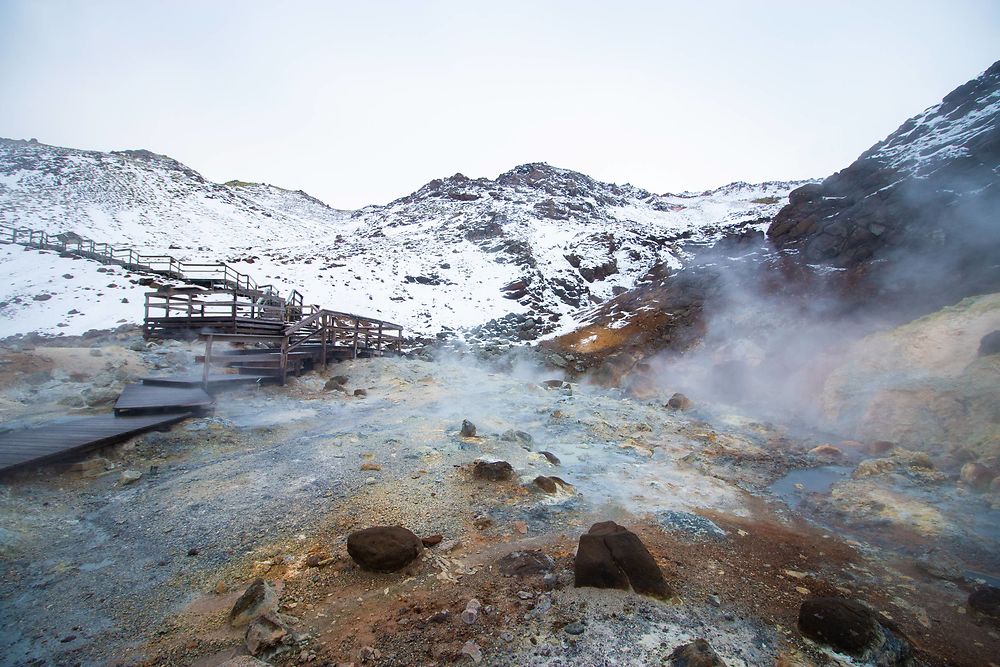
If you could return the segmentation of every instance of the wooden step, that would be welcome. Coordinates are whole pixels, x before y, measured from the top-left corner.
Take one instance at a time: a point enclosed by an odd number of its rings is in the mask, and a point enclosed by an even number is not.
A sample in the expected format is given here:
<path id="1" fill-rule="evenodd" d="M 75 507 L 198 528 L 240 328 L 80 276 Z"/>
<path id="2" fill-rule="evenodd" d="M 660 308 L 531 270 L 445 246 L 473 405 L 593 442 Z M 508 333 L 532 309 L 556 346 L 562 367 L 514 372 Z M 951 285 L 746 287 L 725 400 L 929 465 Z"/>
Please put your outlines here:
<path id="1" fill-rule="evenodd" d="M 130 415 L 176 412 L 195 412 L 207 410 L 214 406 L 215 400 L 201 388 L 159 386 L 143 384 L 130 384 L 125 387 L 115 404 L 114 411 L 116 415 L 132 414 Z"/>

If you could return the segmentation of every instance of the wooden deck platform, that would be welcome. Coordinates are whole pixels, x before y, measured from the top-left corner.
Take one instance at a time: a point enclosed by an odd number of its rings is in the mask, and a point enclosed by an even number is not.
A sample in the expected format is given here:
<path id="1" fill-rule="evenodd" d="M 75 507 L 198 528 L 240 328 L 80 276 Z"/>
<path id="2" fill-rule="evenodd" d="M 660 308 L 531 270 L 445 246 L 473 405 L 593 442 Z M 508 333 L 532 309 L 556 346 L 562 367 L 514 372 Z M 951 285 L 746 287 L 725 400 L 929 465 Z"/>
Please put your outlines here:
<path id="1" fill-rule="evenodd" d="M 174 412 L 201 412 L 214 406 L 215 400 L 201 388 L 131 384 L 125 386 L 114 407 L 115 415 L 134 414 L 148 414 Z"/>
<path id="2" fill-rule="evenodd" d="M 0 474 L 29 465 L 45 463 L 76 456 L 95 449 L 122 441 L 143 432 L 169 426 L 189 417 L 190 413 L 175 413 L 177 414 L 122 417 L 107 415 L 87 417 L 71 417 L 36 427 L 0 432 Z"/>
<path id="3" fill-rule="evenodd" d="M 275 380 L 276 378 L 250 375 L 214 373 L 207 376 L 207 391 L 211 393 L 243 385 L 253 385 Z M 201 372 L 165 376 L 145 377 L 140 379 L 143 385 L 167 387 L 195 388 L 202 387 L 206 383 L 206 379 Z"/>

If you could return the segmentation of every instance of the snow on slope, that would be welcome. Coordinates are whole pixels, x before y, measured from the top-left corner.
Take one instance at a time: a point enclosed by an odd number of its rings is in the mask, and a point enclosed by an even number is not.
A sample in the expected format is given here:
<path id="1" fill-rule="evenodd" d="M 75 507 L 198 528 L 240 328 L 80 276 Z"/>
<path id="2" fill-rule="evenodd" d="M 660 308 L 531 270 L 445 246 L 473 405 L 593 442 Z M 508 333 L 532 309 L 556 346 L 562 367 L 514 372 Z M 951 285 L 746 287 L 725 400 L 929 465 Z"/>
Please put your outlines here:
<path id="1" fill-rule="evenodd" d="M 210 183 L 189 168 L 169 158 L 142 151 L 103 153 L 74 150 L 0 139 L 0 221 L 50 231 L 73 231 L 83 236 L 130 245 L 144 252 L 168 252 L 183 261 L 228 261 L 260 282 L 304 292 L 307 302 L 395 321 L 412 333 L 431 335 L 446 329 L 467 329 L 501 318 L 514 318 L 517 328 L 501 334 L 529 340 L 572 322 L 575 312 L 631 287 L 655 264 L 665 262 L 676 267 L 684 259 L 686 245 L 708 243 L 726 232 L 764 226 L 799 182 L 738 183 L 701 194 L 657 195 L 633 186 L 603 183 L 576 172 L 540 164 L 521 165 L 494 180 L 457 175 L 434 181 L 386 206 L 372 206 L 350 213 L 333 209 L 300 191 L 235 181 L 222 185 Z M 23 306 L 10 315 L 19 330 L 75 331 L 76 326 L 59 327 L 28 315 Z M 140 309 L 136 303 L 124 317 L 131 320 Z M 5 262 L 3 274 L 14 274 L 17 268 Z M 6 289 L 0 299 L 10 301 Z"/>

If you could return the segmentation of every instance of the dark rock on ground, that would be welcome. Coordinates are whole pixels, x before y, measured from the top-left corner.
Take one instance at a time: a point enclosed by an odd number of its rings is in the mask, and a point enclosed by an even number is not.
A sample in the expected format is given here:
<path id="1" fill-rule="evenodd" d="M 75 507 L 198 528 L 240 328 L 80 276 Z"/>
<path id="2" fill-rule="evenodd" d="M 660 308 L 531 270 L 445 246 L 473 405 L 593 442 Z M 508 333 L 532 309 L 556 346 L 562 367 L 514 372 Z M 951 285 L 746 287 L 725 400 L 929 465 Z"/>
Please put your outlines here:
<path id="1" fill-rule="evenodd" d="M 272 586 L 262 579 L 256 579 L 235 603 L 229 615 L 229 622 L 234 627 L 241 627 L 249 624 L 257 617 L 277 611 L 278 601 L 277 595 Z"/>
<path id="2" fill-rule="evenodd" d="M 421 541 L 414 533 L 400 526 L 376 526 L 349 534 L 347 542 L 347 550 L 352 559 L 365 569 L 386 572 L 397 571 L 417 558 L 423 546 Z"/>
<path id="3" fill-rule="evenodd" d="M 429 548 L 434 546 L 440 543 L 443 539 L 443 535 L 439 534 L 429 535 L 431 536 L 422 537 L 421 541 L 424 547 Z"/>
<path id="4" fill-rule="evenodd" d="M 529 446 L 534 442 L 533 437 L 529 434 L 523 431 L 517 430 L 506 430 L 501 436 L 501 440 L 518 443 Z"/>
<path id="5" fill-rule="evenodd" d="M 637 593 L 663 599 L 673 597 L 673 592 L 667 584 L 657 563 L 638 537 L 630 531 L 612 521 L 594 524 L 588 533 L 581 536 L 575 563 L 575 587 L 614 588 L 624 590 L 631 588 Z"/>
<path id="6" fill-rule="evenodd" d="M 1000 354 L 1000 330 L 996 330 L 986 335 L 981 339 L 978 351 L 978 356 L 986 356 L 996 354 Z"/>
<path id="7" fill-rule="evenodd" d="M 349 378 L 346 376 L 340 375 L 331 377 L 325 384 L 324 387 L 325 390 L 332 390 L 341 388 L 348 382 Z"/>
<path id="8" fill-rule="evenodd" d="M 969 596 L 968 603 L 971 608 L 983 614 L 996 618 L 1000 618 L 1000 588 L 989 585 L 980 585 Z"/>
<path id="9" fill-rule="evenodd" d="M 476 437 L 477 429 L 475 424 L 468 420 L 463 420 L 462 425 L 460 432 L 460 437 Z"/>
<path id="10" fill-rule="evenodd" d="M 248 626 L 245 636 L 245 644 L 251 655 L 258 655 L 265 651 L 277 647 L 288 634 L 288 625 L 275 614 L 268 614 L 257 618 Z"/>
<path id="11" fill-rule="evenodd" d="M 512 479 L 514 475 L 514 470 L 510 463 L 503 461 L 488 462 L 484 461 L 476 461 L 473 470 L 473 476 L 478 479 L 493 481 L 506 481 Z"/>
<path id="12" fill-rule="evenodd" d="M 804 601 L 800 608 L 799 619 L 799 627 L 803 634 L 816 641 L 830 646 L 840 651 L 857 656 L 862 654 L 867 647 L 874 643 L 878 635 L 878 623 L 874 613 L 869 607 L 855 601 L 835 598 L 818 598 Z"/>
<path id="13" fill-rule="evenodd" d="M 555 494 L 561 489 L 569 489 L 573 486 L 558 477 L 552 476 L 539 476 L 534 479 L 534 484 L 540 489 L 546 493 L 551 494 Z"/>
<path id="14" fill-rule="evenodd" d="M 359 388 L 354 390 L 353 395 L 357 397 L 366 397 L 367 395 L 367 390 L 362 388 Z"/>
<path id="15" fill-rule="evenodd" d="M 667 403 L 667 406 L 674 409 L 685 410 L 689 410 L 693 405 L 692 401 L 682 393 L 676 393 L 671 396 Z"/>
<path id="16" fill-rule="evenodd" d="M 717 655 L 705 639 L 697 639 L 692 642 L 675 648 L 669 657 L 671 667 L 726 667 L 726 663 Z"/>
<path id="17" fill-rule="evenodd" d="M 521 576 L 544 575 L 553 570 L 555 566 L 554 560 L 543 552 L 538 550 L 530 551 L 515 551 L 501 558 L 497 563 L 501 573 L 506 576 Z"/>
<path id="18" fill-rule="evenodd" d="M 547 451 L 543 451 L 538 453 L 544 457 L 545 457 L 547 461 L 553 465 L 560 465 L 560 459 L 554 454 Z"/>

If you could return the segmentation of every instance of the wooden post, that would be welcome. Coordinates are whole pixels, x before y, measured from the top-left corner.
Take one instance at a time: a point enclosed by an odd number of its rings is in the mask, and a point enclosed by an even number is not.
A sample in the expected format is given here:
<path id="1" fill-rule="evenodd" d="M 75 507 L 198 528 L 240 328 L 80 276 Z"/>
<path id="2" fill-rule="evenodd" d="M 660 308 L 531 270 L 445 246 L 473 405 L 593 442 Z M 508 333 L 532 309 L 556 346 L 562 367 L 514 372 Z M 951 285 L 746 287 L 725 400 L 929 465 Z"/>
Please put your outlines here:
<path id="1" fill-rule="evenodd" d="M 283 338 L 281 349 L 280 364 L 280 382 L 282 386 L 286 384 L 289 349 L 289 339 L 287 336 Z"/>
<path id="2" fill-rule="evenodd" d="M 383 347 L 383 325 L 380 321 L 378 326 L 377 341 L 377 347 L 379 351 L 379 356 L 384 356 Z"/>
<path id="3" fill-rule="evenodd" d="M 210 367 L 213 342 L 213 335 L 208 335 L 206 342 L 202 382 L 203 390 L 207 391 L 209 383 L 209 371 Z"/>
<path id="4" fill-rule="evenodd" d="M 359 336 L 360 322 L 356 317 L 355 322 L 354 332 L 353 349 L 353 359 L 358 359 L 358 346 Z"/>
<path id="5" fill-rule="evenodd" d="M 324 314 L 321 318 L 321 333 L 322 337 L 321 358 L 321 363 L 324 368 L 327 364 L 327 341 L 329 332 L 328 325 L 328 315 Z"/>

